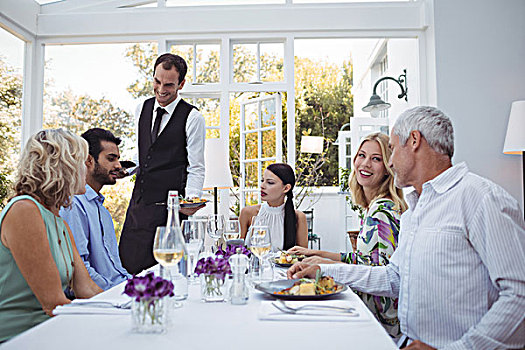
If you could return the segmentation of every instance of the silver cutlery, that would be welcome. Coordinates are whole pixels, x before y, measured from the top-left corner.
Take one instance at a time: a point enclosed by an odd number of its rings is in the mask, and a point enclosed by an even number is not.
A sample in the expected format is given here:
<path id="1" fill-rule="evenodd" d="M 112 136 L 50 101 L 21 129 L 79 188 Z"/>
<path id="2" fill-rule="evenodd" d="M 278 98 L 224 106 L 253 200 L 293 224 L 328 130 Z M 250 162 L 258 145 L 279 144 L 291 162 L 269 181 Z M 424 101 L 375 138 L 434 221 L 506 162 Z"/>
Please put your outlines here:
<path id="1" fill-rule="evenodd" d="M 330 305 L 318 304 L 307 304 L 299 306 L 292 307 L 292 306 L 285 304 L 287 303 L 283 300 L 279 299 L 278 301 L 284 308 L 295 311 L 296 312 L 301 310 L 312 309 L 325 309 L 343 312 L 352 312 L 356 311 L 355 308 L 351 307 L 346 307 Z"/>
<path id="2" fill-rule="evenodd" d="M 312 316 L 328 316 L 332 315 L 332 316 L 336 315 L 350 317 L 355 317 L 359 316 L 359 313 L 355 312 L 355 310 L 351 310 L 345 309 L 348 311 L 338 311 L 330 313 L 331 312 L 325 314 L 309 313 L 311 314 L 305 313 L 299 313 L 299 310 L 295 309 L 289 308 L 286 306 L 282 306 L 285 304 L 280 303 L 272 302 L 272 304 L 275 308 L 284 313 L 291 314 L 311 315 Z M 336 311 L 332 309 L 331 311 Z"/>

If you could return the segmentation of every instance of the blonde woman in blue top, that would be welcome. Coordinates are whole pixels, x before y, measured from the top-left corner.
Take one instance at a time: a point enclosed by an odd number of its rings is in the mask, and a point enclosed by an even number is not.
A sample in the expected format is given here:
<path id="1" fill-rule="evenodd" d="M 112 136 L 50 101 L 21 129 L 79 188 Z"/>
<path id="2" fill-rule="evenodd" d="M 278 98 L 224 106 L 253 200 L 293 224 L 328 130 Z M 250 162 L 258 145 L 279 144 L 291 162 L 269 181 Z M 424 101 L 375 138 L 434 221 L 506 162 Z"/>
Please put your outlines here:
<path id="1" fill-rule="evenodd" d="M 85 193 L 86 164 L 88 149 L 87 142 L 78 136 L 62 129 L 40 131 L 29 139 L 22 153 L 15 182 L 15 195 L 0 214 L 0 315 L 0 343 L 48 319 L 56 306 L 70 303 L 63 290 L 70 287 L 78 298 L 88 298 L 102 291 L 91 279 L 77 251 L 70 229 L 59 215 L 59 208 L 71 206 L 73 195 Z"/>

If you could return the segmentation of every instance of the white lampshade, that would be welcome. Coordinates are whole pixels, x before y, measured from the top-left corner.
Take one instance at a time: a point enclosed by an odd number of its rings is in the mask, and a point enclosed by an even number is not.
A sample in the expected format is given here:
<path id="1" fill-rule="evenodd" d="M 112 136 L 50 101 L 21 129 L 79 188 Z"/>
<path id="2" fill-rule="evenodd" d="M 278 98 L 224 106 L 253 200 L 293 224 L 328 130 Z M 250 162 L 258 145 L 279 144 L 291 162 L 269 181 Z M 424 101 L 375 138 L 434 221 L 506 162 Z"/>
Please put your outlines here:
<path id="1" fill-rule="evenodd" d="M 227 144 L 219 139 L 206 139 L 205 152 L 205 178 L 203 188 L 205 190 L 209 190 L 215 188 L 221 189 L 233 187 L 232 175 L 230 169 Z"/>
<path id="2" fill-rule="evenodd" d="M 318 154 L 322 153 L 323 149 L 323 144 L 324 140 L 323 137 L 317 136 L 302 136 L 301 139 L 301 144 L 300 151 L 303 153 L 318 153 Z"/>
<path id="3" fill-rule="evenodd" d="M 514 101 L 512 104 L 510 115 L 508 123 L 507 132 L 505 140 L 503 152 L 506 154 L 522 154 L 522 151 L 525 151 L 525 101 Z"/>

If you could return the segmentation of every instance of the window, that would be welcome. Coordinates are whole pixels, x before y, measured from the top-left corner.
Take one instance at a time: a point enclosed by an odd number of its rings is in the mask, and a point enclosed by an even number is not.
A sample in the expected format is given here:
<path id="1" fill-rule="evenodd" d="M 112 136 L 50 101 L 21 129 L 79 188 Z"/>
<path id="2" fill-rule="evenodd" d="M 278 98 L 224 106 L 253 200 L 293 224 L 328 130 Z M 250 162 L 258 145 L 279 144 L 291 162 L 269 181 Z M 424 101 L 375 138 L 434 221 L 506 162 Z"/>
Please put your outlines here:
<path id="1" fill-rule="evenodd" d="M 220 138 L 220 97 L 206 97 L 202 96 L 196 97 L 187 96 L 187 95 L 181 92 L 181 96 L 189 103 L 197 107 L 203 116 L 205 120 L 206 126 L 206 138 Z"/>
<path id="2" fill-rule="evenodd" d="M 284 81 L 284 43 L 279 43 L 258 42 L 254 43 L 237 43 L 233 45 L 233 72 L 232 81 L 239 83 L 251 83 L 274 82 L 280 82 Z"/>
<path id="3" fill-rule="evenodd" d="M 280 145 L 282 142 L 281 126 L 282 121 L 281 108 L 281 95 L 277 93 L 272 95 L 251 99 L 241 102 L 240 141 L 241 157 L 241 182 L 240 186 L 241 198 L 241 207 L 260 203 L 260 197 L 259 184 L 261 180 L 263 170 L 269 165 L 273 163 L 282 161 L 282 154 Z"/>
<path id="4" fill-rule="evenodd" d="M 195 85 L 210 83 L 216 83 L 220 82 L 220 44 L 200 44 L 194 43 L 192 44 L 177 44 L 171 45 L 170 52 L 179 55 L 185 59 L 188 65 L 188 70 L 186 76 L 186 82 Z"/>

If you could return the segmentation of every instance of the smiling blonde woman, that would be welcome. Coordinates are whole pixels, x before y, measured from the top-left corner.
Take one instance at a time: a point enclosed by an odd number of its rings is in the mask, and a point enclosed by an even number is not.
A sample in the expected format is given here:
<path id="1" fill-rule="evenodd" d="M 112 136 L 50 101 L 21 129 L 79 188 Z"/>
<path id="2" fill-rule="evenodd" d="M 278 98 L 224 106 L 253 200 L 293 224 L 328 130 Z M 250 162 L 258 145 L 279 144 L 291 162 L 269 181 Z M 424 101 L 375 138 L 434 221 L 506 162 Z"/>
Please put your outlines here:
<path id="1" fill-rule="evenodd" d="M 391 154 L 388 144 L 390 137 L 381 133 L 374 133 L 367 136 L 362 140 L 356 155 L 353 160 L 353 169 L 349 181 L 349 186 L 353 202 L 365 210 L 362 219 L 355 252 L 338 253 L 294 247 L 288 251 L 291 253 L 309 256 L 303 262 L 314 264 L 323 263 L 344 263 L 377 266 L 386 266 L 398 243 L 399 224 L 401 213 L 407 209 L 407 205 L 404 200 L 402 191 L 394 186 L 394 175 L 388 164 Z M 359 293 L 361 298 L 392 337 L 397 338 L 401 335 L 397 315 L 397 299 L 376 296 L 364 293 Z"/>

